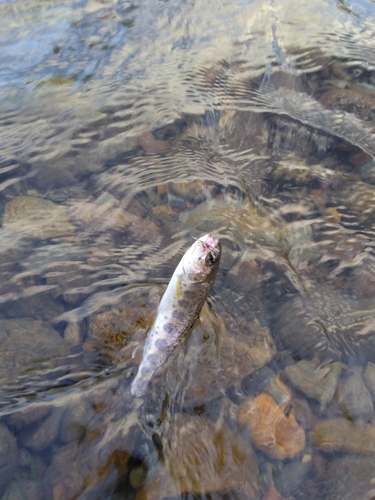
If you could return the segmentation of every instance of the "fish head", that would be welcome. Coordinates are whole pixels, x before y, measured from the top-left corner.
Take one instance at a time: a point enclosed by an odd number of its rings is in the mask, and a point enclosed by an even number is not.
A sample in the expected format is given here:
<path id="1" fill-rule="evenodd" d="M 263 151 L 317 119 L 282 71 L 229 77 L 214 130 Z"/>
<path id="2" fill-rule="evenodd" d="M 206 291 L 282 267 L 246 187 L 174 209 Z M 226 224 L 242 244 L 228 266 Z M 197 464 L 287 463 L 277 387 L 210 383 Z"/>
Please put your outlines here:
<path id="1" fill-rule="evenodd" d="M 222 249 L 220 240 L 218 238 L 214 238 L 209 234 L 207 234 L 195 241 L 186 254 L 185 253 L 183 265 L 185 273 L 189 275 L 194 282 L 214 280 L 219 266 Z"/>

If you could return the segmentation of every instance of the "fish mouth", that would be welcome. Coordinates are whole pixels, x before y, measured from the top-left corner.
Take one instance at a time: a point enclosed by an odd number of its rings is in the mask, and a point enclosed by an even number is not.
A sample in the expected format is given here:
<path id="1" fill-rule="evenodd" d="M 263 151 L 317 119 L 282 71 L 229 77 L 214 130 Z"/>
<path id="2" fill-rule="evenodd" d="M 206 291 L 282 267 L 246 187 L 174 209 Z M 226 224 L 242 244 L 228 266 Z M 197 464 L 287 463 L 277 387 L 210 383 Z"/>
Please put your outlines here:
<path id="1" fill-rule="evenodd" d="M 207 234 L 202 237 L 198 240 L 202 243 L 204 250 L 212 249 L 216 254 L 221 248 L 221 244 L 219 239 L 217 238 L 213 238 L 211 234 Z"/>
<path id="2" fill-rule="evenodd" d="M 215 239 L 209 234 L 208 233 L 205 243 L 209 246 L 213 246 L 215 242 Z"/>

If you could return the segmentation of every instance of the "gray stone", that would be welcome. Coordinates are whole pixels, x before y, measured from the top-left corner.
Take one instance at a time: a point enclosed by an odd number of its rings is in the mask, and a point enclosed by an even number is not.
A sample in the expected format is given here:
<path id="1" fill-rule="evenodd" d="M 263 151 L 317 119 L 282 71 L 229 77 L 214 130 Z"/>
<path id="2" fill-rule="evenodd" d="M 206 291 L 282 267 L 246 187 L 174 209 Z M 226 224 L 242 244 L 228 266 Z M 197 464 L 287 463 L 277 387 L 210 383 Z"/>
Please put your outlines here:
<path id="1" fill-rule="evenodd" d="M 41 485 L 39 482 L 27 479 L 21 479 L 11 483 L 6 490 L 1 500 L 40 500 L 43 494 Z"/>
<path id="2" fill-rule="evenodd" d="M 337 362 L 329 363 L 325 365 L 320 364 L 317 357 L 312 360 L 302 360 L 292 365 L 285 368 L 285 372 L 292 384 L 307 396 L 316 399 L 321 403 L 323 407 L 331 401 L 335 393 L 342 369 L 343 365 Z"/>
<path id="3" fill-rule="evenodd" d="M 49 244 L 38 248 L 28 257 L 22 261 L 22 265 L 25 270 L 33 270 L 40 267 L 44 267 L 48 264 L 55 264 L 58 262 L 64 262 L 71 261 L 75 262 L 85 260 L 85 250 L 70 243 L 60 243 L 58 244 Z"/>
<path id="4" fill-rule="evenodd" d="M 362 418 L 366 419 L 372 416 L 374 410 L 373 406 L 372 397 L 369 391 L 364 383 L 359 369 L 353 369 L 354 373 L 349 376 L 346 380 L 342 380 L 339 384 L 337 393 L 337 397 L 343 411 L 346 416 L 351 419 Z"/>
<path id="5" fill-rule="evenodd" d="M 368 363 L 365 370 L 363 374 L 363 379 L 365 384 L 367 388 L 370 392 L 373 400 L 375 400 L 375 364 L 371 363 Z"/>
<path id="6" fill-rule="evenodd" d="M 13 478 L 17 465 L 17 448 L 16 439 L 5 425 L 0 424 L 0 492 L 4 489 Z"/>
<path id="7" fill-rule="evenodd" d="M 95 413 L 92 404 L 82 398 L 76 398 L 71 404 L 65 413 L 62 420 L 60 432 L 60 438 L 63 442 L 67 443 L 71 441 L 78 441 L 84 437 L 89 423 L 94 416 Z"/>
<path id="8" fill-rule="evenodd" d="M 18 438 L 21 445 L 35 452 L 39 452 L 52 445 L 58 438 L 61 420 L 64 410 L 63 408 L 55 408 L 49 416 L 39 425 L 26 429 L 19 434 Z"/>
<path id="9" fill-rule="evenodd" d="M 375 184 L 375 163 L 374 159 L 371 159 L 371 160 L 367 162 L 363 165 L 359 169 L 362 180 L 371 184 Z"/>
<path id="10" fill-rule="evenodd" d="M 31 425 L 35 422 L 40 422 L 50 414 L 53 408 L 50 404 L 37 403 L 33 403 L 13 412 L 8 418 L 8 424 L 17 431 L 23 430 L 25 428 Z"/>
<path id="11" fill-rule="evenodd" d="M 63 340 L 56 330 L 41 321 L 28 318 L 0 320 L 0 381 L 15 377 L 23 373 L 26 369 L 37 368 L 42 363 L 57 357 L 66 355 L 68 353 L 67 348 Z"/>

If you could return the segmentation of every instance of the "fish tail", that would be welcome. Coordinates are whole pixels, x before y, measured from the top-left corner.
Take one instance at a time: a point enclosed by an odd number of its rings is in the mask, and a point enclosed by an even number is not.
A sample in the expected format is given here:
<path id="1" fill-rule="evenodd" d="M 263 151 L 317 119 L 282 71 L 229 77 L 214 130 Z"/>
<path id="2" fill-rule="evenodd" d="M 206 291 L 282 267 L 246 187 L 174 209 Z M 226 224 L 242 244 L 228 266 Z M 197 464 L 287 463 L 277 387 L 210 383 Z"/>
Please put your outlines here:
<path id="1" fill-rule="evenodd" d="M 131 385 L 131 392 L 132 396 L 136 397 L 140 397 L 144 395 L 145 393 L 150 380 L 152 378 L 153 372 L 144 374 L 140 374 L 141 370 L 139 368 L 138 372 Z"/>

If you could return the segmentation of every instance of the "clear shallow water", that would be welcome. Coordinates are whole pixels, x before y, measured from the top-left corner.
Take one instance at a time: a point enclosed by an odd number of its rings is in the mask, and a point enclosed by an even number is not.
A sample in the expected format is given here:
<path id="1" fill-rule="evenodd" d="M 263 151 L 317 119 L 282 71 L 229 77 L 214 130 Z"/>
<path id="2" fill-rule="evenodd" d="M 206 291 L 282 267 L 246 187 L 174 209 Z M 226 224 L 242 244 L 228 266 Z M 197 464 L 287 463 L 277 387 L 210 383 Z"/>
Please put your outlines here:
<path id="1" fill-rule="evenodd" d="M 64 499 L 135 498 L 353 499 L 374 497 L 375 296 L 374 223 L 375 209 L 374 114 L 375 107 L 374 4 L 370 2 L 215 2 L 92 2 L 72 3 L 3 2 L 0 6 L 0 182 L 2 225 L 0 232 L 0 443 L 0 498 Z M 195 238 L 210 230 L 222 239 L 223 256 L 216 282 L 199 322 L 154 379 L 143 401 L 130 397 L 129 384 L 135 374 L 148 328 L 152 325 L 160 297 L 181 256 Z"/>

